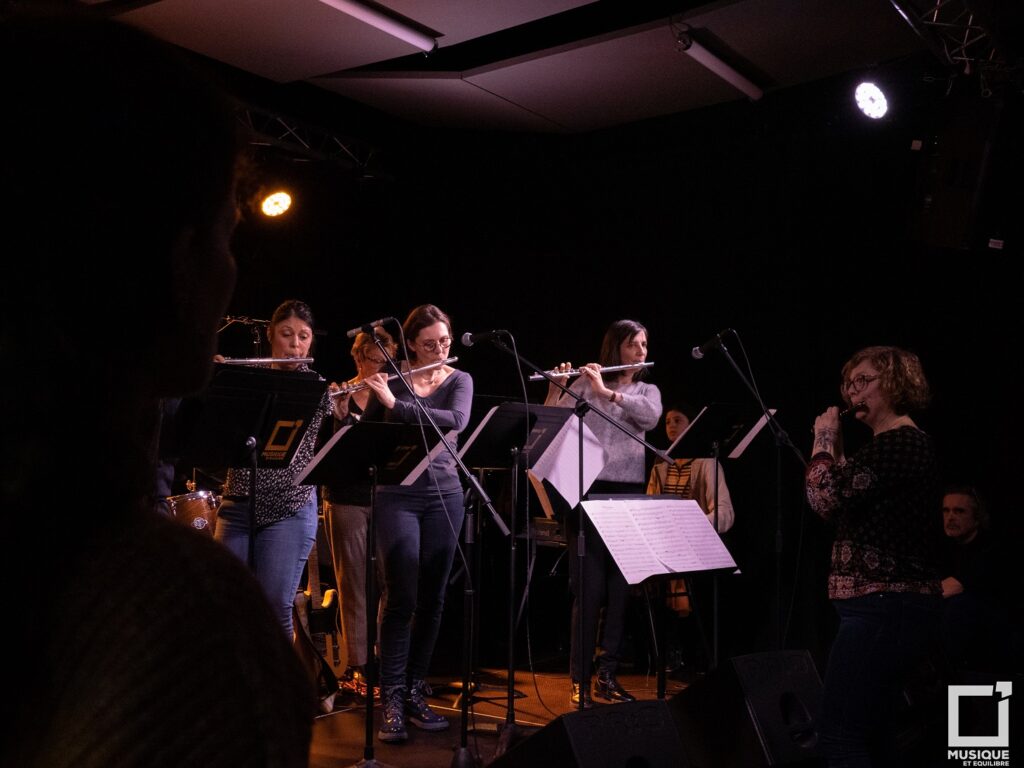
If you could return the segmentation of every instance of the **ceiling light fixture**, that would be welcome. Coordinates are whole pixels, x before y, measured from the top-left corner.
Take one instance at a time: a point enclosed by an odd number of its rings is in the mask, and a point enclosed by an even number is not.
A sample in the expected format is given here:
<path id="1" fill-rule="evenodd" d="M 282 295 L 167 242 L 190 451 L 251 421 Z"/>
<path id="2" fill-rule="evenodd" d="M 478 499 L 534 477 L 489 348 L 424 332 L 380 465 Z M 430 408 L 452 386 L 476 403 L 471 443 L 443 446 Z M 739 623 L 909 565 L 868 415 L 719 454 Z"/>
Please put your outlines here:
<path id="1" fill-rule="evenodd" d="M 756 101 L 762 98 L 764 94 L 763 90 L 692 38 L 691 31 L 689 25 L 683 24 L 678 26 L 676 38 L 681 50 L 707 69 L 746 95 L 752 100 Z"/>
<path id="2" fill-rule="evenodd" d="M 318 0 L 322 3 L 342 12 L 394 37 L 418 48 L 428 54 L 437 48 L 437 40 L 404 22 L 385 14 L 373 7 L 354 0 Z"/>

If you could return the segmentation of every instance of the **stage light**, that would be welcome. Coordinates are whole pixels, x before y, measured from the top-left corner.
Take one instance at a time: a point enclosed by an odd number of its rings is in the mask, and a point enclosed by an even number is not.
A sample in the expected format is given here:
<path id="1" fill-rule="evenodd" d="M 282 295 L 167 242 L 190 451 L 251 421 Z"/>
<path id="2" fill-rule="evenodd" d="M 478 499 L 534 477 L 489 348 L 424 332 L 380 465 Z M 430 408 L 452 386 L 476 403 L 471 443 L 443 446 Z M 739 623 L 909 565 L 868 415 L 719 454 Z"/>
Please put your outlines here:
<path id="1" fill-rule="evenodd" d="M 352 0 L 320 0 L 320 2 L 345 13 L 398 39 L 408 43 L 427 53 L 431 52 L 437 48 L 437 40 L 415 28 L 381 12 L 374 8 Z"/>
<path id="2" fill-rule="evenodd" d="M 292 201 L 291 195 L 284 191 L 277 191 L 265 196 L 260 204 L 260 209 L 263 214 L 268 217 L 277 217 L 283 215 L 290 209 Z"/>
<path id="3" fill-rule="evenodd" d="M 855 88 L 855 99 L 858 107 L 867 117 L 878 120 L 888 112 L 888 104 L 885 95 L 879 87 L 871 82 L 862 82 Z"/>

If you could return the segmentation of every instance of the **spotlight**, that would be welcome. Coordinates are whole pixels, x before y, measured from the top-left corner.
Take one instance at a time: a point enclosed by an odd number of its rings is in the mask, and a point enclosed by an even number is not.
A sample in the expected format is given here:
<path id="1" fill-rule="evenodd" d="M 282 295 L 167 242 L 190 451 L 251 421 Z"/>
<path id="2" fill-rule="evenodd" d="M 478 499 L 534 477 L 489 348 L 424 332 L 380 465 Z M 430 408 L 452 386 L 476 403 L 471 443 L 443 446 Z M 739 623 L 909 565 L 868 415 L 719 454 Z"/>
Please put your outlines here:
<path id="1" fill-rule="evenodd" d="M 265 196 L 260 204 L 260 209 L 263 214 L 268 217 L 275 217 L 283 215 L 290 209 L 292 201 L 291 195 L 284 191 L 277 191 Z"/>
<path id="2" fill-rule="evenodd" d="M 860 110 L 868 117 L 872 119 L 880 119 L 888 112 L 888 104 L 885 95 L 879 87 L 871 82 L 862 82 L 855 88 L 855 100 Z"/>

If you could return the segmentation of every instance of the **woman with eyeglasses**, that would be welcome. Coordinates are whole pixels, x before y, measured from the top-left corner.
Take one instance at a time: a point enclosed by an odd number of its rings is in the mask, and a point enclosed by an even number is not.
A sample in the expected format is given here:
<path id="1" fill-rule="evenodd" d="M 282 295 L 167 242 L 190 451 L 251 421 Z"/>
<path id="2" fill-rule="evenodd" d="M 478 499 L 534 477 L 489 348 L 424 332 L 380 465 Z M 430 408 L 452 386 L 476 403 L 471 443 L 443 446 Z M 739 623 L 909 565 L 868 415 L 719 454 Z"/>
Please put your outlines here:
<path id="1" fill-rule="evenodd" d="M 577 507 L 566 514 L 566 531 L 569 550 L 570 583 L 574 596 L 572 612 L 570 653 L 571 703 L 587 708 L 592 707 L 591 680 L 596 647 L 600 647 L 596 695 L 610 702 L 632 702 L 636 698 L 618 683 L 617 672 L 624 650 L 626 614 L 630 589 L 619 568 L 592 526 L 587 527 L 583 587 L 583 605 L 578 598 L 580 563 L 577 550 L 581 510 Z M 656 426 L 662 413 L 661 393 L 657 386 L 642 381 L 647 369 L 640 367 L 601 374 L 601 368 L 644 363 L 648 353 L 648 339 L 645 327 L 634 320 L 623 319 L 612 323 L 605 333 L 598 362 L 580 367 L 581 376 L 569 389 L 583 397 L 589 404 L 621 422 L 634 434 L 641 437 Z M 645 449 L 642 445 L 599 416 L 589 414 L 584 417 L 586 424 L 606 450 L 608 461 L 587 493 L 645 493 Z M 545 405 L 574 407 L 577 401 L 550 383 Z M 582 622 L 583 648 L 578 648 L 580 622 Z M 563 363 L 557 368 L 563 372 L 571 368 L 570 363 Z"/>
<path id="2" fill-rule="evenodd" d="M 446 586 L 464 516 L 462 484 L 453 457 L 444 449 L 430 461 L 427 470 L 410 486 L 385 485 L 378 488 L 376 509 L 377 549 L 384 577 L 384 607 L 380 633 L 381 679 L 383 719 L 377 736 L 386 743 L 407 740 L 406 717 L 421 730 L 442 731 L 450 725 L 447 719 L 430 708 L 425 698 L 431 694 L 426 678 L 441 622 Z M 409 371 L 408 384 L 440 430 L 461 432 L 469 421 L 473 390 L 472 377 L 446 364 L 421 370 L 447 360 L 453 334 L 450 318 L 437 307 L 426 303 L 412 310 L 403 325 Z M 384 372 L 365 378 L 384 410 L 386 421 L 423 425 L 424 430 L 433 430 L 401 379 L 388 380 Z"/>
<path id="3" fill-rule="evenodd" d="M 942 532 L 937 510 L 940 500 L 939 468 L 933 440 L 916 425 L 910 413 L 928 405 L 929 387 L 917 355 L 892 346 L 873 346 L 858 351 L 843 367 L 840 394 L 854 417 L 872 431 L 872 439 L 852 456 L 844 456 L 839 408 L 831 407 L 815 419 L 812 457 L 806 472 L 806 490 L 811 509 L 835 526 L 828 590 L 840 621 L 825 673 L 822 718 L 822 745 L 830 766 L 871 766 L 895 759 L 895 735 L 889 732 L 905 675 L 931 650 L 928 644 L 937 637 L 941 604 L 938 558 Z"/>
<path id="4" fill-rule="evenodd" d="M 370 481 L 349 485 L 328 485 L 323 488 L 325 519 L 331 543 L 334 572 L 341 598 L 340 613 L 347 658 L 346 668 L 340 679 L 343 690 L 359 694 L 366 693 L 365 666 L 367 662 L 366 605 L 366 545 L 371 499 Z M 324 420 L 317 443 L 319 449 L 341 428 L 357 423 L 364 418 L 371 419 L 380 407 L 373 389 L 364 386 L 351 393 L 345 391 L 365 383 L 367 378 L 384 370 L 387 360 L 370 333 L 358 333 L 350 350 L 356 369 L 356 375 L 341 385 L 330 383 L 333 418 Z M 389 356 L 394 356 L 397 346 L 391 336 L 381 327 L 374 331 Z"/>

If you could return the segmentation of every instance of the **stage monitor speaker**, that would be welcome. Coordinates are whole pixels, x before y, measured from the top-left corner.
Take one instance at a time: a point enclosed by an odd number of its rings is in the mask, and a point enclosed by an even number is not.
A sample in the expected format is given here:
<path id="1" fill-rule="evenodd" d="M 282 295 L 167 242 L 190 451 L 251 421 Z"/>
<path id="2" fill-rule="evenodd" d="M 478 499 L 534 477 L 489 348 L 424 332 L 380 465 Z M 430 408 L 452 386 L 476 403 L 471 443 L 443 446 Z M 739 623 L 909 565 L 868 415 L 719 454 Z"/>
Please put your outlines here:
<path id="1" fill-rule="evenodd" d="M 823 766 L 818 746 L 822 685 L 812 659 L 807 651 L 782 651 L 746 655 L 730 658 L 715 670 L 677 694 L 670 702 L 692 768 L 755 768 L 759 766 Z"/>
<path id="2" fill-rule="evenodd" d="M 688 768 L 677 731 L 667 702 L 659 699 L 598 706 L 591 710 L 577 711 L 561 716 L 514 746 L 490 764 L 490 768 L 536 768 L 540 766 L 556 766 L 565 768 Z"/>

